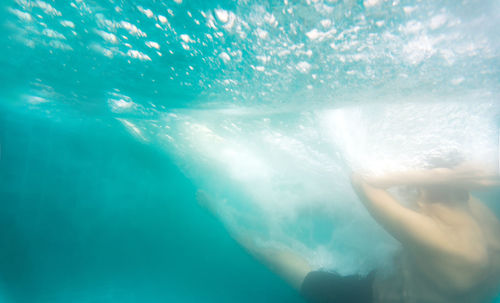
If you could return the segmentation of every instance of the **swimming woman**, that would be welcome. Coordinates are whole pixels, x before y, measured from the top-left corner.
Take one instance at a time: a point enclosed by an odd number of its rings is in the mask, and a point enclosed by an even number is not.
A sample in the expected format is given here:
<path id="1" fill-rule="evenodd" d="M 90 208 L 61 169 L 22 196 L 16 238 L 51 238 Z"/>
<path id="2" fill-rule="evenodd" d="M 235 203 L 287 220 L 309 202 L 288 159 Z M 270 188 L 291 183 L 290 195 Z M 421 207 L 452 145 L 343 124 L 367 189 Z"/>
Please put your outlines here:
<path id="1" fill-rule="evenodd" d="M 500 186 L 499 179 L 462 167 L 453 169 L 440 168 L 374 177 L 362 176 L 355 173 L 351 175 L 351 182 L 354 190 L 372 217 L 401 244 L 401 251 L 394 259 L 393 270 L 389 272 L 379 269 L 373 271 L 367 276 L 341 276 L 335 273 L 320 271 L 314 271 L 306 261 L 294 252 L 273 250 L 259 247 L 249 240 L 239 235 L 233 237 L 250 253 L 282 277 L 303 294 L 305 298 L 312 302 L 354 302 L 358 303 L 379 302 L 389 303 L 394 302 L 439 303 L 450 302 L 479 303 L 490 302 L 500 290 L 500 223 L 494 214 L 478 199 L 470 195 L 469 191 L 487 187 Z M 414 208 L 405 207 L 386 190 L 396 186 L 411 186 L 418 190 L 418 197 Z M 199 200 L 210 208 L 210 203 L 204 194 L 200 192 Z"/>

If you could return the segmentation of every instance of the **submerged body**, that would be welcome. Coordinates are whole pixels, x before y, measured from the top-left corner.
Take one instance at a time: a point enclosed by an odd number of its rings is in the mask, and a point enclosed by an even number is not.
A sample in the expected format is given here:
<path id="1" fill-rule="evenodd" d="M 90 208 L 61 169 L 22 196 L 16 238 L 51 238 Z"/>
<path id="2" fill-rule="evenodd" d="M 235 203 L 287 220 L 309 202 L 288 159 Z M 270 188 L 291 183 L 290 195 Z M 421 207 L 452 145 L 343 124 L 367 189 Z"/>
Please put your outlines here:
<path id="1" fill-rule="evenodd" d="M 402 244 L 402 251 L 395 257 L 392 272 L 378 271 L 373 286 L 373 302 L 476 302 L 480 303 L 491 301 L 499 290 L 500 282 L 500 223 L 495 216 L 481 201 L 469 195 L 467 187 L 492 185 L 491 180 L 467 179 L 459 179 L 449 173 L 443 175 L 441 170 L 437 177 L 435 172 L 428 172 L 424 175 L 402 176 L 365 179 L 355 175 L 352 180 L 353 186 L 371 215 L 393 236 Z M 387 188 L 403 184 L 420 186 L 420 194 L 414 209 L 403 206 L 387 192 Z"/>
<path id="2" fill-rule="evenodd" d="M 441 240 L 444 245 L 433 247 L 421 247 L 417 244 L 404 244 L 402 250 L 394 259 L 394 266 L 391 271 L 387 272 L 378 271 L 373 286 L 373 302 L 462 302 L 466 303 L 477 302 L 490 302 L 498 291 L 500 283 L 500 242 L 498 238 L 500 231 L 500 224 L 493 214 L 475 198 L 471 198 L 466 204 L 458 208 L 436 203 L 429 205 L 424 204 L 420 211 L 434 222 L 436 227 L 436 233 L 446 237 Z M 455 250 L 446 249 L 447 245 Z"/>
<path id="3" fill-rule="evenodd" d="M 469 190 L 483 187 L 498 186 L 500 183 L 497 177 L 490 178 L 475 174 L 465 174 L 460 171 L 439 169 L 385 176 L 377 178 L 362 177 L 356 174 L 351 177 L 353 188 L 373 218 L 389 233 L 401 243 L 402 250 L 394 259 L 393 267 L 389 270 L 377 269 L 367 277 L 352 276 L 344 277 L 337 274 L 313 270 L 305 260 L 293 251 L 276 250 L 259 247 L 246 235 L 235 234 L 228 230 L 233 236 L 249 253 L 268 266 L 303 294 L 310 302 L 405 303 L 483 303 L 492 301 L 500 290 L 500 223 L 494 214 L 480 201 L 469 194 Z M 386 190 L 391 187 L 408 185 L 418 187 L 420 194 L 413 208 L 405 207 Z M 199 201 L 217 216 L 217 212 L 204 193 L 200 192 L 198 196 Z"/>

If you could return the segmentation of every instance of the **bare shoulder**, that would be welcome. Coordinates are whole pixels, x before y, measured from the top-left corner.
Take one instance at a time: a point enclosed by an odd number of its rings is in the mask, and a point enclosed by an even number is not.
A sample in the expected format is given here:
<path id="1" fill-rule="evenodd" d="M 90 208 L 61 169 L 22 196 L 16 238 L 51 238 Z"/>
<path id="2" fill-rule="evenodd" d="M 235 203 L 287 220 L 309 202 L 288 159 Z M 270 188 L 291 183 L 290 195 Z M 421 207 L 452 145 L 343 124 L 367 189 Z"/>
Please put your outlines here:
<path id="1" fill-rule="evenodd" d="M 500 251 L 500 239 L 497 238 L 500 233 L 500 222 L 495 214 L 481 201 L 477 198 L 472 196 L 469 201 L 469 206 L 470 210 L 476 221 L 481 227 L 481 228 L 488 239 L 489 244 L 495 248 Z"/>

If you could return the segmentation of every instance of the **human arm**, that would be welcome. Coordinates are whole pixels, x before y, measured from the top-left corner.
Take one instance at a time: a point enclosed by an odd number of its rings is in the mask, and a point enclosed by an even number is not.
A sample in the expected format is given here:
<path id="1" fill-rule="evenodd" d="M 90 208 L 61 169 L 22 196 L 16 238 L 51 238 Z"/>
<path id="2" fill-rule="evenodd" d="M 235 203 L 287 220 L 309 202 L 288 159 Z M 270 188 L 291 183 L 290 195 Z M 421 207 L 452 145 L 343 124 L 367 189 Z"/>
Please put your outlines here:
<path id="1" fill-rule="evenodd" d="M 373 218 L 390 234 L 397 240 L 404 245 L 429 250 L 435 250 L 441 247 L 445 241 L 446 236 L 439 228 L 435 221 L 428 217 L 403 206 L 388 192 L 384 189 L 370 184 L 359 174 L 354 173 L 351 177 L 351 181 L 353 188 L 363 204 Z"/>
<path id="2" fill-rule="evenodd" d="M 296 289 L 300 290 L 303 280 L 312 269 L 307 260 L 298 253 L 286 248 L 280 248 L 268 247 L 257 244 L 252 235 L 247 232 L 238 231 L 232 228 L 230 224 L 224 224 L 230 236 L 251 255 L 278 275 Z M 202 190 L 198 190 L 196 196 L 198 203 L 216 218 L 223 221 L 221 214 L 214 200 L 210 198 L 208 194 Z"/>
<path id="3" fill-rule="evenodd" d="M 453 168 L 440 168 L 417 170 L 412 170 L 401 172 L 389 173 L 378 176 L 364 176 L 364 180 L 372 186 L 380 188 L 387 188 L 395 186 L 401 186 L 405 185 L 416 186 L 441 185 L 448 185 L 462 187 L 460 188 L 471 190 L 490 187 L 500 186 L 500 178 L 496 175 L 489 174 L 469 164 L 464 164 Z"/>

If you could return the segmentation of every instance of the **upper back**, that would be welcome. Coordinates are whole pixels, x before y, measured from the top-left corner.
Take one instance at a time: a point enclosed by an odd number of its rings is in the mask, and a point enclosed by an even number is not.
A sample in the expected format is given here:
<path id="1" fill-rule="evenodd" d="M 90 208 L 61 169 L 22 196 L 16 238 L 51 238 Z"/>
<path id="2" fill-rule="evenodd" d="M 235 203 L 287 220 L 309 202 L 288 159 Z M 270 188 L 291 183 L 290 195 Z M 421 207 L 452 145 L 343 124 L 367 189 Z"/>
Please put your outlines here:
<path id="1" fill-rule="evenodd" d="M 447 293 L 451 296 L 459 294 L 461 298 L 466 298 L 471 302 L 481 302 L 474 298 L 485 298 L 495 293 L 497 287 L 500 283 L 500 234 L 500 223 L 494 214 L 476 198 L 471 198 L 464 208 L 455 208 L 444 205 L 438 205 L 432 208 L 428 215 L 434 219 L 448 233 L 445 241 L 449 241 L 458 248 L 456 253 L 438 253 L 432 254 L 422 253 L 408 248 L 407 251 L 411 257 L 408 260 L 408 266 L 412 267 L 414 282 L 424 286 L 437 286 L 443 294 Z"/>

